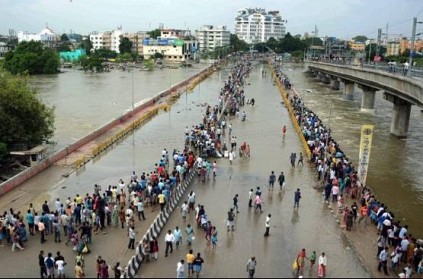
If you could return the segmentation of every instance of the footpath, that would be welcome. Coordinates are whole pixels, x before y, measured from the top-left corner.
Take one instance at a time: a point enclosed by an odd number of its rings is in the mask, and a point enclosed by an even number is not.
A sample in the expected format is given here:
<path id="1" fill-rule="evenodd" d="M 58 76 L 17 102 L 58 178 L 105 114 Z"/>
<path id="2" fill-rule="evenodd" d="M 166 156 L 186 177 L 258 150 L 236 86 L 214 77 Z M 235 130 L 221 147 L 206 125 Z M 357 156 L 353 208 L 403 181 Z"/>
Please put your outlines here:
<path id="1" fill-rule="evenodd" d="M 378 239 L 381 234 L 375 225 L 371 221 L 369 216 L 360 223 L 353 221 L 351 229 L 347 230 L 344 219 L 345 217 L 342 211 L 339 210 L 339 205 L 337 201 L 333 201 L 330 196 L 329 201 L 325 202 L 325 209 L 331 212 L 336 221 L 339 225 L 340 231 L 345 237 L 351 245 L 350 246 L 357 255 L 363 265 L 372 276 L 374 278 L 386 278 L 387 276 L 382 272 L 377 270 L 379 262 L 378 255 Z M 286 106 L 295 129 L 302 143 L 308 158 L 312 158 L 312 154 L 308 144 L 303 134 L 304 128 L 299 125 L 302 121 L 307 122 L 306 113 L 311 113 L 302 102 L 302 110 L 296 110 L 292 105 L 293 100 L 301 100 L 297 91 L 289 84 L 289 80 L 285 80 L 282 72 L 278 72 L 278 77 L 276 77 L 276 72 L 273 72 L 275 81 L 278 87 Z M 392 265 L 391 252 L 392 254 L 396 247 L 388 245 L 386 238 L 383 247 L 388 247 L 388 271 L 389 277 L 395 277 L 404 272 L 404 268 L 414 268 L 413 264 L 400 262 L 395 271 L 390 268 Z M 347 194 L 342 207 L 352 208 L 351 207 L 355 201 L 360 208 L 360 200 L 351 198 Z M 324 201 L 325 193 L 325 182 L 321 188 L 318 181 L 316 189 L 323 188 L 322 195 Z M 314 166 L 314 162 L 309 165 L 313 168 L 316 174 L 316 180 L 318 177 L 318 173 Z M 414 269 L 413 277 L 423 278 L 422 274 L 417 276 Z M 412 235 L 410 233 L 407 238 L 411 239 Z M 406 255 L 411 252 L 405 251 Z M 411 249 L 413 250 L 416 246 L 414 245 Z"/>

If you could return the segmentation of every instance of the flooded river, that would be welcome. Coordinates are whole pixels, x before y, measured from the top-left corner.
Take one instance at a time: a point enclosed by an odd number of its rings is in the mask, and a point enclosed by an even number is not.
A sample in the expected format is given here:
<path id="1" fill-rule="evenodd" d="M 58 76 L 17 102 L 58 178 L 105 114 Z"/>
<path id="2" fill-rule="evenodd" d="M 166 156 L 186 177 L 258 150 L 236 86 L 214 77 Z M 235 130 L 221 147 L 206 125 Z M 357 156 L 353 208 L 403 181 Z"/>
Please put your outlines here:
<path id="1" fill-rule="evenodd" d="M 368 172 L 367 183 L 375 192 L 379 200 L 383 201 L 395 214 L 402 224 L 408 224 L 412 233 L 419 237 L 423 237 L 423 223 L 420 215 L 423 211 L 423 177 L 420 173 L 423 169 L 423 117 L 419 107 L 412 106 L 408 139 L 399 139 L 389 134 L 393 104 L 383 99 L 382 92 L 376 92 L 375 115 L 360 112 L 361 96 L 361 90 L 355 87 L 354 100 L 344 100 L 342 91 L 333 91 L 326 85 L 319 82 L 313 77 L 306 73 L 306 68 L 288 64 L 282 67 L 284 72 L 293 82 L 294 86 L 298 92 L 305 100 L 305 104 L 320 116 L 326 126 L 330 125 L 334 137 L 348 156 L 356 164 L 358 159 L 361 124 L 375 124 L 375 129 Z M 311 92 L 306 91 L 311 88 Z"/>
<path id="2" fill-rule="evenodd" d="M 38 90 L 40 99 L 49 106 L 55 106 L 55 135 L 53 140 L 57 143 L 55 150 L 60 149 L 70 144 L 109 121 L 119 116 L 132 107 L 132 102 L 136 103 L 150 97 L 195 74 L 209 65 L 203 64 L 194 64 L 189 68 L 167 69 L 148 71 L 141 71 L 137 69 L 133 71 L 114 70 L 110 72 L 98 73 L 85 72 L 77 70 L 69 70 L 62 74 L 37 76 L 30 81 L 31 85 Z"/>

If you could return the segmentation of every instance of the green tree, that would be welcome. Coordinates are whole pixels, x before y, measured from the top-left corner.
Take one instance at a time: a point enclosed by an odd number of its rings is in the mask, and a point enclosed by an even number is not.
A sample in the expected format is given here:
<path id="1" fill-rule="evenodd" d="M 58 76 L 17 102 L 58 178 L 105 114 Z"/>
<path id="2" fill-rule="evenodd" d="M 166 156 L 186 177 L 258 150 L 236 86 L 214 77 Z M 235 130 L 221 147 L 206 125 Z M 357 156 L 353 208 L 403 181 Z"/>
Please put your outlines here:
<path id="1" fill-rule="evenodd" d="M 26 145 L 29 149 L 44 142 L 48 142 L 52 137 L 54 133 L 54 108 L 49 108 L 38 99 L 35 91 L 28 86 L 26 78 L 19 76 L 13 76 L 9 73 L 0 70 L 0 123 L 0 153 L 0 157 L 4 157 L 12 146 L 16 144 Z"/>
<path id="2" fill-rule="evenodd" d="M 63 33 L 61 36 L 61 41 L 64 42 L 68 42 L 69 40 L 69 36 L 68 38 L 67 34 Z"/>
<path id="3" fill-rule="evenodd" d="M 115 59 L 117 57 L 118 53 L 115 51 L 108 49 L 96 49 L 94 52 L 94 54 L 98 55 L 100 58 L 107 59 Z"/>
<path id="4" fill-rule="evenodd" d="M 149 38 L 157 39 L 158 36 L 159 38 L 161 34 L 161 30 L 159 29 L 156 29 L 152 30 L 146 33 L 151 37 Z"/>
<path id="5" fill-rule="evenodd" d="M 96 72 L 101 72 L 104 70 L 103 63 L 106 60 L 102 57 L 100 57 L 98 53 L 94 53 L 89 56 L 87 56 L 85 55 L 80 58 L 80 64 L 84 71 L 88 71 L 89 70 L 92 72 L 98 71 Z"/>
<path id="6" fill-rule="evenodd" d="M 52 50 L 48 48 L 44 48 L 41 42 L 30 41 L 28 42 L 23 42 L 19 43 L 15 50 L 10 52 L 6 53 L 5 57 L 5 61 L 4 68 L 13 74 L 20 74 L 24 73 L 35 74 L 50 74 L 58 72 L 58 67 L 60 62 L 58 54 Z"/>
<path id="7" fill-rule="evenodd" d="M 125 52 L 127 53 L 122 53 L 117 56 L 117 61 L 120 62 L 124 62 L 133 61 L 133 57 L 131 53 Z"/>
<path id="8" fill-rule="evenodd" d="M 239 37 L 235 34 L 230 34 L 230 46 L 232 47 L 232 51 L 236 52 L 239 51 L 246 51 L 249 49 L 248 44 L 244 41 L 238 38 Z"/>
<path id="9" fill-rule="evenodd" d="M 132 46 L 132 42 L 127 37 L 123 37 L 119 45 L 119 50 L 121 54 L 126 53 L 131 53 Z"/>
<path id="10" fill-rule="evenodd" d="M 154 59 L 163 59 L 164 58 L 163 54 L 159 53 L 160 52 L 155 52 L 154 57 L 153 55 Z"/>
<path id="11" fill-rule="evenodd" d="M 87 55 L 90 55 L 91 53 L 91 49 L 92 51 L 93 47 L 92 43 L 89 38 L 86 39 L 81 41 L 81 42 L 78 47 L 79 48 L 81 48 L 85 50 Z"/>
<path id="12" fill-rule="evenodd" d="M 351 39 L 357 42 L 365 42 L 369 39 L 365 36 L 363 35 L 358 35 L 353 38 Z"/>

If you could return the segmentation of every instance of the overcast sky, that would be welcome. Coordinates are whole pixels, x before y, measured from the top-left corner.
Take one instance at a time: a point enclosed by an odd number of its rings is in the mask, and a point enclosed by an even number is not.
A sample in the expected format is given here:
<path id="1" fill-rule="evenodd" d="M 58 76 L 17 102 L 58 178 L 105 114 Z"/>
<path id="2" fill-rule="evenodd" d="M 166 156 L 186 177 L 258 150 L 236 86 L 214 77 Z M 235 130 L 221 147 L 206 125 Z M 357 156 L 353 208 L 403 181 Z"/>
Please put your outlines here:
<path id="1" fill-rule="evenodd" d="M 57 33 L 69 32 L 87 34 L 93 31 L 105 31 L 112 30 L 121 25 L 126 32 L 145 31 L 157 28 L 161 22 L 165 28 L 187 29 L 196 30 L 205 24 L 212 25 L 226 25 L 232 33 L 234 29 L 234 18 L 240 8 L 251 7 L 259 7 L 268 10 L 279 10 L 283 18 L 287 20 L 286 30 L 293 35 L 311 33 L 317 25 L 319 37 L 332 36 L 344 39 L 348 39 L 358 35 L 364 35 L 370 38 L 377 38 L 377 28 L 382 28 L 382 32 L 386 34 L 386 25 L 389 24 L 388 33 L 390 37 L 402 35 L 407 37 L 411 36 L 412 28 L 412 19 L 417 16 L 419 21 L 423 21 L 423 0 L 268 0 L 148 0 L 0 0 L 0 34 L 8 34 L 9 28 L 19 31 L 27 31 L 37 33 L 47 25 Z M 423 24 L 418 24 L 417 33 L 423 32 Z"/>

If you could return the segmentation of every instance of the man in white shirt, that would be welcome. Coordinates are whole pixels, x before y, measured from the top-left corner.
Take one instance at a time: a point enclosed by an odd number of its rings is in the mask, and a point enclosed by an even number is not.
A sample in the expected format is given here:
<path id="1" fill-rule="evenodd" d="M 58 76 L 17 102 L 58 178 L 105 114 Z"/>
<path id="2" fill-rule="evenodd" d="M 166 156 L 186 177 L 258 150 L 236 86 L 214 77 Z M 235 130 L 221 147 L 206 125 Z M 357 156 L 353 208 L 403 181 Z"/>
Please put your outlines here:
<path id="1" fill-rule="evenodd" d="M 269 236 L 270 224 L 271 214 L 268 214 L 267 218 L 266 216 L 265 228 L 266 230 L 264 236 L 267 237 Z"/>
<path id="2" fill-rule="evenodd" d="M 169 256 L 168 255 L 169 249 L 170 247 L 170 253 L 174 252 L 173 251 L 173 248 L 174 236 L 171 231 L 172 230 L 168 230 L 168 231 L 165 237 L 166 248 L 165 251 L 165 257 Z"/>
<path id="3" fill-rule="evenodd" d="M 61 203 L 59 198 L 57 198 L 55 202 L 55 207 L 57 212 L 59 212 L 61 207 Z"/>
<path id="4" fill-rule="evenodd" d="M 64 266 L 66 265 L 65 261 L 63 259 L 59 259 L 55 261 L 55 266 L 56 264 L 58 278 L 65 278 Z"/>
<path id="5" fill-rule="evenodd" d="M 382 268 L 386 276 L 388 276 L 387 266 L 388 252 L 389 247 L 385 247 L 385 249 L 380 252 L 379 257 L 378 271 L 381 272 Z"/>
<path id="6" fill-rule="evenodd" d="M 177 268 L 176 270 L 177 274 L 177 278 L 185 278 L 184 269 L 184 265 L 185 261 L 183 259 L 181 260 L 177 263 Z"/>

